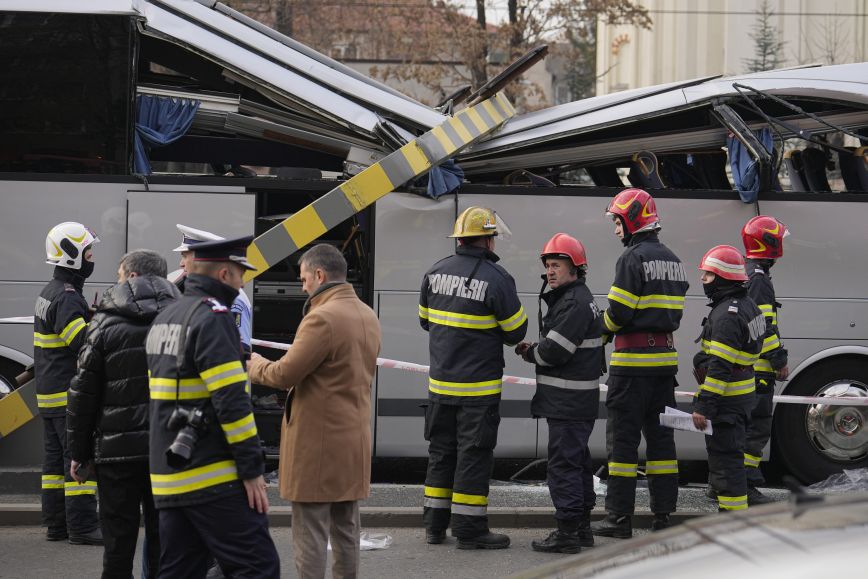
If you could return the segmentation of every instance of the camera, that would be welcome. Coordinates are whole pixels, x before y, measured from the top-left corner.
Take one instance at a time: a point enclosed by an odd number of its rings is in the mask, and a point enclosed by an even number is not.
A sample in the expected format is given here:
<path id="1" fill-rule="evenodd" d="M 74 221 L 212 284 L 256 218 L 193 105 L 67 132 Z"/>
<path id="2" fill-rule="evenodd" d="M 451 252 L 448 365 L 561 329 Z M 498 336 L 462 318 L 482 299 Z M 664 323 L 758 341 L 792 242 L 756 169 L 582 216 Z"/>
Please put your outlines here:
<path id="1" fill-rule="evenodd" d="M 176 406 L 167 422 L 167 427 L 171 430 L 178 430 L 175 439 L 166 451 L 167 462 L 172 468 L 179 469 L 188 464 L 200 434 L 205 430 L 209 422 L 201 407 L 187 408 Z"/>

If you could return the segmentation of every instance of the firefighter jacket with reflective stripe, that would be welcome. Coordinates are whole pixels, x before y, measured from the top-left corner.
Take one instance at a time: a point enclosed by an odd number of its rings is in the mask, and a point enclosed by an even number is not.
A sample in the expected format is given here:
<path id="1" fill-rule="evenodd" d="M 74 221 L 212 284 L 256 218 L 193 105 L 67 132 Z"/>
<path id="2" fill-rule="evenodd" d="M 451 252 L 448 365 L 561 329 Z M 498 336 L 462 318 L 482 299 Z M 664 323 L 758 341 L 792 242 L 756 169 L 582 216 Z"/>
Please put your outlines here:
<path id="1" fill-rule="evenodd" d="M 685 269 L 678 257 L 660 242 L 656 231 L 633 235 L 627 248 L 617 262 L 614 282 L 608 294 L 609 307 L 603 314 L 604 332 L 617 335 L 636 334 L 672 333 L 678 329 L 682 317 L 686 293 L 689 286 Z M 609 370 L 610 375 L 676 375 L 678 358 L 673 342 L 658 338 L 650 339 L 648 347 L 633 347 L 617 349 L 612 353 Z"/>
<path id="2" fill-rule="evenodd" d="M 237 294 L 235 290 L 207 276 L 188 275 L 183 297 L 165 309 L 155 318 L 146 340 L 150 396 L 150 462 L 151 482 L 155 505 L 159 508 L 192 505 L 211 501 L 228 492 L 238 492 L 244 479 L 252 479 L 264 473 L 264 458 L 257 431 L 250 397 L 246 391 L 247 374 L 242 362 L 239 334 L 228 307 Z M 188 463 L 178 470 L 167 463 L 166 451 L 177 437 L 180 428 L 169 429 L 168 422 L 177 405 L 189 411 L 199 408 L 203 412 L 206 424 L 196 430 L 198 438 Z M 182 324 L 193 307 L 188 323 L 180 373 L 176 372 Z"/>
<path id="3" fill-rule="evenodd" d="M 537 388 L 531 403 L 532 416 L 577 421 L 595 420 L 598 416 L 599 394 L 599 379 L 602 373 L 603 357 L 601 315 L 582 277 L 575 282 L 542 294 L 541 299 L 546 302 L 548 309 L 542 320 L 539 342 L 531 347 L 527 356 L 535 361 Z"/>
<path id="4" fill-rule="evenodd" d="M 694 400 L 695 410 L 710 419 L 715 419 L 720 411 L 729 407 L 749 406 L 753 404 L 755 388 L 754 366 L 759 356 L 766 327 L 764 316 L 742 286 L 732 286 L 715 294 L 711 305 L 712 311 L 704 321 L 701 336 L 701 350 L 694 358 L 694 366 L 705 376 Z"/>
<path id="5" fill-rule="evenodd" d="M 525 337 L 528 325 L 527 316 L 519 300 L 513 278 L 500 266 L 495 263 L 499 257 L 483 248 L 461 245 L 456 250 L 456 254 L 437 262 L 423 278 L 420 295 L 419 314 L 421 326 L 429 333 L 430 370 L 429 375 L 429 398 L 442 404 L 473 405 L 498 403 L 501 394 L 504 363 L 503 346 L 517 344 Z"/>
<path id="6" fill-rule="evenodd" d="M 764 260 L 746 260 L 746 269 L 750 279 L 747 286 L 749 295 L 754 301 L 762 312 L 766 322 L 766 333 L 763 339 L 763 344 L 758 361 L 754 366 L 756 374 L 774 375 L 776 371 L 786 366 L 788 362 L 787 350 L 783 347 L 777 323 L 777 313 L 779 305 L 776 300 L 775 291 L 771 279 L 768 262 Z"/>
<path id="7" fill-rule="evenodd" d="M 87 304 L 82 294 L 84 279 L 73 271 L 56 265 L 53 278 L 42 291 L 36 301 L 34 323 L 34 346 L 35 376 L 37 392 L 37 403 L 41 414 L 49 416 L 66 415 L 67 392 L 76 370 L 78 353 L 84 342 L 89 312 Z"/>

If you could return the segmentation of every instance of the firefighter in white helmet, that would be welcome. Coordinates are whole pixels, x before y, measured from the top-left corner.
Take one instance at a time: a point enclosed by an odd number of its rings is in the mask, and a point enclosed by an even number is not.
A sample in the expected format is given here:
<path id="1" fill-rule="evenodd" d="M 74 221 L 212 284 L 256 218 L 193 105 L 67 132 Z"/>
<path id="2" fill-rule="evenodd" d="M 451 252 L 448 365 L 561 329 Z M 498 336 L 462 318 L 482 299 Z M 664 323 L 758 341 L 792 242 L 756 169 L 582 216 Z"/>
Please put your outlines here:
<path id="1" fill-rule="evenodd" d="M 63 222 L 50 229 L 45 241 L 46 263 L 54 266 L 53 278 L 43 289 L 36 301 L 34 323 L 34 364 L 38 406 L 44 425 L 44 453 L 42 483 L 42 514 L 48 541 L 68 540 L 73 544 L 88 544 L 101 545 L 103 541 L 96 512 L 96 481 L 87 479 L 82 485 L 70 477 L 70 457 L 66 442 L 66 419 L 67 391 L 76 372 L 79 349 L 83 346 L 90 311 L 83 295 L 84 281 L 93 273 L 94 265 L 92 246 L 100 240 L 90 229 L 78 222 Z"/>

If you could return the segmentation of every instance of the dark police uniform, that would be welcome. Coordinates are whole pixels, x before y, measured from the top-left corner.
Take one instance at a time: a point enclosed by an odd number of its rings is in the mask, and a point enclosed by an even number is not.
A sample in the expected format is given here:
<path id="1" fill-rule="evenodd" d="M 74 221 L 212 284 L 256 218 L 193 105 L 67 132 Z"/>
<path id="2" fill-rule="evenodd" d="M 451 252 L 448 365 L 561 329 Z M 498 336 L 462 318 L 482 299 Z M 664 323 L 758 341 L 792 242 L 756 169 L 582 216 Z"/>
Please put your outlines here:
<path id="1" fill-rule="evenodd" d="M 499 411 L 504 363 L 503 344 L 515 345 L 524 338 L 528 327 L 527 317 L 517 295 L 514 280 L 497 262 L 498 256 L 483 248 L 463 245 L 456 248 L 456 254 L 437 262 L 423 278 L 420 296 L 419 314 L 422 327 L 430 334 L 429 402 L 425 417 L 425 438 L 429 443 L 429 460 L 425 484 L 424 521 L 428 531 L 442 532 L 449 526 L 451 510 L 453 535 L 460 538 L 476 537 L 488 531 L 487 509 L 489 485 L 500 417 Z"/>
<path id="2" fill-rule="evenodd" d="M 242 481 L 259 477 L 264 472 L 264 458 L 256 427 L 250 398 L 246 393 L 247 374 L 242 364 L 238 331 L 227 306 L 237 296 L 237 290 L 207 276 L 189 275 L 186 280 L 183 297 L 157 316 L 148 335 L 146 346 L 150 376 L 150 458 L 151 480 L 155 505 L 160 512 L 161 577 L 205 577 L 209 550 L 228 576 L 279 577 L 279 559 L 268 531 L 267 517 L 250 508 Z M 187 410 L 201 409 L 206 423 L 197 430 L 198 437 L 189 462 L 179 469 L 168 464 L 166 452 L 180 431 L 168 427 L 169 418 L 178 406 Z M 227 240 L 201 244 L 218 259 L 220 250 L 241 240 Z M 187 328 L 181 367 L 178 371 L 179 340 L 186 322 Z"/>
<path id="3" fill-rule="evenodd" d="M 547 481 L 558 520 L 579 524 L 579 518 L 590 522 L 589 515 L 595 504 L 596 498 L 593 487 L 593 474 L 588 440 L 598 415 L 599 397 L 599 383 L 603 361 L 601 315 L 590 292 L 581 276 L 578 280 L 542 294 L 541 298 L 548 306 L 547 313 L 542 319 L 539 343 L 530 347 L 525 357 L 535 361 L 537 388 L 530 407 L 533 417 L 546 417 L 549 429 Z"/>
<path id="4" fill-rule="evenodd" d="M 610 359 L 607 398 L 607 448 L 609 457 L 606 508 L 609 513 L 628 516 L 634 512 L 639 443 L 643 432 L 647 443 L 646 471 L 651 499 L 651 511 L 656 514 L 667 514 L 675 511 L 678 491 L 678 469 L 673 430 L 659 426 L 659 416 L 666 406 L 675 407 L 674 391 L 678 360 L 672 333 L 678 329 L 683 312 L 685 296 L 689 285 L 683 263 L 659 240 L 657 232 L 635 233 L 616 265 L 615 279 L 608 295 L 609 306 L 603 317 L 605 331 L 615 334 L 615 347 Z"/>
<path id="5" fill-rule="evenodd" d="M 777 371 L 786 366 L 788 362 L 787 351 L 782 344 L 777 323 L 778 305 L 769 270 L 769 260 L 746 260 L 746 270 L 750 279 L 747 286 L 747 295 L 756 303 L 766 320 L 766 330 L 759 358 L 754 365 L 756 381 L 756 400 L 749 419 L 746 435 L 744 462 L 749 487 L 761 486 L 765 482 L 759 467 L 762 457 L 762 452 L 771 435 L 774 390 Z"/>
<path id="6" fill-rule="evenodd" d="M 738 285 L 721 291 L 715 295 L 711 304 L 712 310 L 704 324 L 701 336 L 701 351 L 695 355 L 694 364 L 704 379 L 694 400 L 694 410 L 712 421 L 713 435 L 705 437 L 711 482 L 717 493 L 720 510 L 741 510 L 747 508 L 747 488 L 744 463 L 745 427 L 754 402 L 755 383 L 754 366 L 758 358 L 766 331 L 766 325 L 763 314 L 742 286 Z"/>
<path id="7" fill-rule="evenodd" d="M 42 291 L 36 302 L 34 322 L 34 351 L 37 403 L 43 419 L 45 452 L 42 479 L 42 508 L 43 524 L 47 526 L 49 539 L 65 539 L 68 531 L 72 536 L 89 534 L 99 527 L 96 511 L 96 482 L 89 480 L 81 485 L 70 477 L 70 458 L 66 442 L 66 419 L 67 391 L 76 372 L 78 353 L 84 343 L 89 310 L 83 295 L 84 279 L 73 270 L 56 266 L 53 278 Z"/>

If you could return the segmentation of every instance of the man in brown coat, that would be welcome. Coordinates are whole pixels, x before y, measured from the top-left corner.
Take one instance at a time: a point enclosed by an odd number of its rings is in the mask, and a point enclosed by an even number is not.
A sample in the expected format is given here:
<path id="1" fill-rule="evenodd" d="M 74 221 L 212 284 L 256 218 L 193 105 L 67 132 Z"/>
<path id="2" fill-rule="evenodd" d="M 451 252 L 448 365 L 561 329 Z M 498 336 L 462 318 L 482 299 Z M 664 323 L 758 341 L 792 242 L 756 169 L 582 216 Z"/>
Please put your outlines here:
<path id="1" fill-rule="evenodd" d="M 279 481 L 281 497 L 292 502 L 294 558 L 299 577 L 303 579 L 321 578 L 325 576 L 329 534 L 334 555 L 333 577 L 354 578 L 358 575 L 360 530 L 358 500 L 368 497 L 370 488 L 371 442 L 371 386 L 381 339 L 379 322 L 374 312 L 357 297 L 352 286 L 346 282 L 347 264 L 340 252 L 330 245 L 316 245 L 303 255 L 300 264 L 303 289 L 309 296 L 292 348 L 278 361 L 272 362 L 254 353 L 247 370 L 252 382 L 289 391 L 281 440 Z"/>

